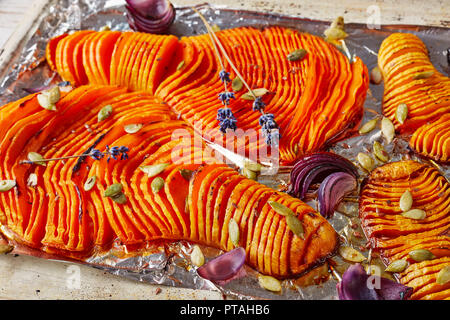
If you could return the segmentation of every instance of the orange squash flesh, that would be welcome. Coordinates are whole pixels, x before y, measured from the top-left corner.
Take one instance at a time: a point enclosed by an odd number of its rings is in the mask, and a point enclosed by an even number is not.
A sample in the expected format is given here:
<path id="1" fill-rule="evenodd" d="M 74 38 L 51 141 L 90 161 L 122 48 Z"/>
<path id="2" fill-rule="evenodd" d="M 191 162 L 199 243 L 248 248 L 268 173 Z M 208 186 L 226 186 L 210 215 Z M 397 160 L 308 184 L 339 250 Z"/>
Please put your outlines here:
<path id="1" fill-rule="evenodd" d="M 411 299 L 443 299 L 449 297 L 449 285 L 440 285 L 436 283 L 436 277 L 442 268 L 450 265 L 450 239 L 447 234 L 450 227 L 450 186 L 447 180 L 433 167 L 414 161 L 401 161 L 387 164 L 374 170 L 361 191 L 359 212 L 362 222 L 362 227 L 374 249 L 379 250 L 384 260 L 388 264 L 396 260 L 405 259 L 409 262 L 408 268 L 399 275 L 400 282 L 415 289 Z M 399 205 L 399 199 L 406 190 L 411 191 L 413 198 L 413 204 L 412 208 L 421 209 L 426 212 L 426 217 L 421 220 L 415 220 L 401 216 Z M 411 259 L 409 252 L 419 249 L 425 249 L 431 251 L 435 257 L 435 259 L 418 262 Z"/>

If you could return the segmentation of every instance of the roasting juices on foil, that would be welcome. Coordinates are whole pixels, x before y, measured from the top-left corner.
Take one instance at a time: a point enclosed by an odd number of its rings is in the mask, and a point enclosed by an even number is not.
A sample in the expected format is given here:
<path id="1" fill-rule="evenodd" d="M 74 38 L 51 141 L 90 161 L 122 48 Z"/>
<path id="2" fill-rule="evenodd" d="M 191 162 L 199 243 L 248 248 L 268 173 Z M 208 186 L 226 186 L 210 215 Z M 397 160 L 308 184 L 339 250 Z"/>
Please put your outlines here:
<path id="1" fill-rule="evenodd" d="M 155 283 L 194 288 L 219 290 L 230 296 L 247 298 L 298 299 L 335 299 L 339 297 L 336 289 L 337 279 L 351 265 L 341 257 L 349 257 L 352 265 L 356 257 L 367 268 L 382 264 L 376 253 L 368 249 L 358 216 L 358 203 L 359 189 L 348 192 L 328 221 L 339 234 L 341 239 L 340 253 L 300 278 L 277 281 L 257 273 L 254 269 L 244 264 L 245 275 L 241 273 L 233 280 L 226 282 L 216 279 L 212 282 L 198 275 L 198 270 L 208 272 L 206 265 L 201 263 L 211 261 L 219 255 L 220 251 L 203 245 L 198 246 L 185 241 L 167 242 L 154 242 L 135 255 L 117 240 L 107 252 L 100 251 L 84 261 L 89 264 L 126 277 Z M 15 64 L 2 82 L 4 104 L 25 95 L 22 89 L 58 83 L 62 80 L 51 70 L 43 60 L 48 39 L 71 30 L 98 30 L 107 24 L 113 31 L 129 30 L 123 7 L 106 7 L 102 1 L 88 2 L 80 1 L 78 6 L 61 3 L 54 4 L 54 14 L 49 16 L 43 15 L 38 32 L 23 44 L 23 53 L 14 60 Z M 196 7 L 210 23 L 224 29 L 246 26 L 265 27 L 275 25 L 307 32 L 321 36 L 329 26 L 328 22 L 314 22 L 293 18 L 257 13 L 213 8 L 206 5 Z M 348 36 L 345 41 L 350 58 L 355 55 L 362 59 L 370 71 L 377 64 L 376 52 L 382 42 L 395 28 L 383 28 L 379 30 L 370 30 L 360 25 L 345 25 Z M 340 141 L 331 146 L 330 150 L 354 163 L 359 169 L 358 182 L 368 175 L 358 158 L 359 153 L 370 154 L 375 141 L 383 139 L 383 131 L 377 127 L 369 132 Z M 418 27 L 413 29 L 429 47 L 434 48 L 430 52 L 431 59 L 437 67 L 445 68 L 445 41 L 434 40 L 448 38 L 448 29 Z M 205 29 L 198 15 L 191 8 L 177 8 L 175 21 L 168 32 L 178 36 L 186 36 L 205 33 Z M 371 85 L 364 106 L 363 124 L 380 116 L 383 86 Z M 389 154 L 390 161 L 416 157 L 408 147 L 407 141 L 395 136 L 391 144 L 383 146 L 387 150 L 378 150 L 381 155 Z M 289 174 L 291 167 L 281 167 L 277 175 L 258 175 L 257 180 L 277 190 L 286 191 L 290 181 Z M 326 199 L 328 189 L 313 183 L 303 200 L 314 209 L 321 210 L 315 192 L 321 192 Z M 223 260 L 231 266 L 238 264 L 239 258 L 225 256 Z M 234 157 L 218 146 L 215 150 L 223 151 L 226 159 Z M 448 167 L 441 165 L 438 169 L 448 176 Z M 230 232 L 230 243 L 236 240 L 236 232 Z M 381 159 L 374 157 L 374 166 L 382 163 Z M 336 180 L 344 181 L 342 175 L 336 175 Z M 156 181 L 151 188 L 161 188 Z M 362 257 L 348 249 L 356 249 Z M 242 179 L 230 172 L 233 179 Z M 230 222 L 227 227 L 233 229 L 234 223 Z M 43 254 L 27 250 L 29 254 Z M 25 250 L 16 246 L 15 251 Z M 387 271 L 383 276 L 392 277 Z M 121 196 L 119 192 L 111 197 Z M 78 10 L 79 15 L 72 14 Z"/>

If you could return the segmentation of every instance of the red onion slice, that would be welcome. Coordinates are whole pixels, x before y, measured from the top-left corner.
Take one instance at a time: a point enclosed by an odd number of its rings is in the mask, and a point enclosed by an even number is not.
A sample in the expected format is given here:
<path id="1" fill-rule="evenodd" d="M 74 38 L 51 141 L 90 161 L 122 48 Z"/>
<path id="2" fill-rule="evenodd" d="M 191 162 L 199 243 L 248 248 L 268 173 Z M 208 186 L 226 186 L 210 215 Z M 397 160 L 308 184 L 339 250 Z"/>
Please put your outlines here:
<path id="1" fill-rule="evenodd" d="M 210 261 L 201 267 L 197 269 L 197 272 L 201 277 L 214 282 L 221 281 L 225 281 L 237 275 L 243 266 L 245 262 L 246 252 L 241 246 L 237 248 L 232 250 L 221 255 Z"/>
<path id="2" fill-rule="evenodd" d="M 127 10 L 127 19 L 130 26 L 133 30 L 143 32 L 161 34 L 166 32 L 175 19 L 175 9 L 170 2 L 163 0 L 127 0 L 127 4 L 125 6 Z"/>
<path id="3" fill-rule="evenodd" d="M 357 185 L 356 179 L 354 176 L 344 172 L 336 172 L 326 177 L 321 184 L 318 191 L 319 213 L 326 218 L 332 217 L 335 209 L 339 202 L 341 202 L 345 195 L 356 189 Z"/>
<path id="4" fill-rule="evenodd" d="M 360 264 L 356 264 L 349 267 L 343 274 L 342 281 L 337 284 L 338 295 L 340 300 L 406 300 L 411 296 L 413 289 L 386 278 L 375 275 L 368 275 Z M 369 287 L 368 283 L 369 277 L 374 277 L 373 283 L 380 283 L 380 288 L 376 288 Z"/>

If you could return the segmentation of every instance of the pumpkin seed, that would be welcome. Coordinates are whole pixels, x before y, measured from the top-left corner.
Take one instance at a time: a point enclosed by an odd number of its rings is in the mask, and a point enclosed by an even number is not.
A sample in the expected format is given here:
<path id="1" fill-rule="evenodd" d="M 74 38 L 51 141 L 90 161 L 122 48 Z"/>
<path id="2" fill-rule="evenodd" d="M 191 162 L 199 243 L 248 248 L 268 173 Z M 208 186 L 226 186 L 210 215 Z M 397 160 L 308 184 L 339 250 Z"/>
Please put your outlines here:
<path id="1" fill-rule="evenodd" d="M 421 72 L 416 74 L 411 78 L 414 80 L 426 79 L 431 77 L 432 75 L 433 77 L 434 71 L 423 71 L 425 72 Z"/>
<path id="2" fill-rule="evenodd" d="M 231 85 L 232 85 L 232 89 L 234 92 L 238 92 L 239 91 L 243 88 L 243 84 L 242 80 L 238 77 L 237 77 L 233 79 Z"/>
<path id="3" fill-rule="evenodd" d="M 382 74 L 378 66 L 375 66 L 371 71 L 370 75 L 370 79 L 373 84 L 379 84 L 381 83 L 383 78 L 382 79 Z"/>
<path id="4" fill-rule="evenodd" d="M 357 156 L 357 159 L 361 166 L 361 167 L 370 172 L 371 171 L 373 170 L 374 166 L 374 161 L 369 155 L 360 152 Z"/>
<path id="5" fill-rule="evenodd" d="M 242 167 L 242 175 L 243 175 L 249 179 L 256 180 L 257 180 L 257 173 L 248 169 L 244 167 L 243 169 Z"/>
<path id="6" fill-rule="evenodd" d="M 275 278 L 274 277 L 260 274 L 258 276 L 258 281 L 261 287 L 269 291 L 276 292 L 280 292 L 282 289 L 280 281 Z"/>
<path id="7" fill-rule="evenodd" d="M 34 188 L 35 187 L 37 186 L 38 178 L 37 174 L 33 173 L 31 173 L 28 178 L 27 181 L 27 185 Z"/>
<path id="8" fill-rule="evenodd" d="M 164 171 L 167 166 L 169 166 L 169 163 L 162 163 L 160 164 L 151 165 L 147 166 L 140 167 L 138 168 L 149 176 L 147 177 L 153 177 L 159 174 Z"/>
<path id="9" fill-rule="evenodd" d="M 381 122 L 381 130 L 384 137 L 385 137 L 388 144 L 391 143 L 395 135 L 395 128 L 392 122 L 389 118 L 383 117 L 382 121 Z"/>
<path id="10" fill-rule="evenodd" d="M 373 130 L 376 126 L 378 120 L 377 119 L 374 119 L 370 120 L 360 127 L 359 132 L 360 134 L 364 134 L 368 133 Z"/>
<path id="11" fill-rule="evenodd" d="M 424 249 L 416 249 L 418 250 L 413 250 L 410 252 L 409 253 L 409 257 L 414 260 L 414 261 L 419 262 L 427 260 L 431 260 L 435 258 L 435 257 L 431 251 Z"/>
<path id="12" fill-rule="evenodd" d="M 274 211 L 283 216 L 294 215 L 294 213 L 291 209 L 287 207 L 282 204 L 275 201 L 268 201 L 268 203 L 272 208 Z"/>
<path id="13" fill-rule="evenodd" d="M 61 96 L 60 94 L 60 90 L 59 86 L 55 86 L 50 89 L 46 91 L 46 95 L 47 93 L 49 103 L 54 104 L 55 104 L 59 101 Z"/>
<path id="14" fill-rule="evenodd" d="M 16 186 L 16 181 L 14 180 L 1 180 L 0 183 L 0 192 L 5 192 L 10 190 Z"/>
<path id="15" fill-rule="evenodd" d="M 293 51 L 287 55 L 287 59 L 290 61 L 296 61 L 301 60 L 307 55 L 307 51 L 305 49 L 301 48 Z"/>
<path id="16" fill-rule="evenodd" d="M 405 260 L 401 260 L 396 260 L 391 263 L 385 270 L 387 272 L 398 273 L 402 272 L 407 268 L 408 264 L 409 263 Z"/>
<path id="17" fill-rule="evenodd" d="M 204 264 L 205 260 L 204 256 L 199 246 L 197 245 L 195 245 L 192 250 L 191 255 L 191 261 L 195 266 L 200 267 Z"/>
<path id="18" fill-rule="evenodd" d="M 399 105 L 396 110 L 396 118 L 399 123 L 403 124 L 406 119 L 408 115 L 408 108 L 406 104 L 404 103 L 399 104 Z"/>
<path id="19" fill-rule="evenodd" d="M 293 233 L 299 237 L 304 240 L 304 229 L 301 221 L 294 215 L 287 215 L 286 218 L 286 222 L 289 228 Z"/>
<path id="20" fill-rule="evenodd" d="M 416 220 L 422 220 L 426 218 L 426 213 L 424 210 L 418 209 L 413 209 L 402 213 L 402 216 L 408 218 Z"/>
<path id="21" fill-rule="evenodd" d="M 436 282 L 441 285 L 443 285 L 449 282 L 450 282 L 450 266 L 446 266 L 441 269 L 436 278 Z"/>
<path id="22" fill-rule="evenodd" d="M 87 179 L 84 185 L 84 190 L 87 191 L 91 190 L 94 186 L 96 182 L 96 177 L 95 175 Z"/>
<path id="23" fill-rule="evenodd" d="M 256 162 L 249 160 L 245 160 L 244 163 L 244 168 L 246 168 L 252 171 L 256 172 L 260 172 L 262 167 L 262 165 Z"/>
<path id="24" fill-rule="evenodd" d="M 189 181 L 193 174 L 193 171 L 188 169 L 180 169 L 179 171 L 182 177 L 188 181 Z"/>
<path id="25" fill-rule="evenodd" d="M 126 133 L 132 134 L 137 132 L 144 126 L 141 124 L 131 124 L 124 126 L 124 129 Z"/>
<path id="26" fill-rule="evenodd" d="M 111 105 L 107 105 L 100 110 L 98 114 L 98 122 L 100 122 L 106 119 L 112 115 L 113 109 Z"/>
<path id="27" fill-rule="evenodd" d="M 42 155 L 38 154 L 40 153 L 33 152 L 29 152 L 28 155 L 28 160 L 29 160 L 35 164 L 43 166 L 46 166 L 46 163 L 43 161 L 41 160 L 45 160 Z"/>
<path id="28" fill-rule="evenodd" d="M 107 25 L 104 26 L 99 29 L 100 32 L 105 31 L 110 31 L 111 30 L 109 26 Z"/>
<path id="29" fill-rule="evenodd" d="M 217 32 L 221 30 L 219 26 L 216 24 L 215 24 L 211 26 L 211 29 L 215 32 Z"/>
<path id="30" fill-rule="evenodd" d="M 176 70 L 178 71 L 179 70 L 183 68 L 185 64 L 185 63 L 184 59 L 183 61 L 181 61 L 178 65 Z"/>
<path id="31" fill-rule="evenodd" d="M 8 244 L 0 244 L 0 254 L 5 254 L 11 252 L 14 248 L 14 247 Z"/>
<path id="32" fill-rule="evenodd" d="M 362 253 L 361 253 L 355 249 L 349 246 L 341 246 L 339 249 L 339 254 L 346 260 L 353 262 L 361 262 L 367 259 L 366 258 Z"/>
<path id="33" fill-rule="evenodd" d="M 378 141 L 374 141 L 373 148 L 373 152 L 376 157 L 377 158 L 382 161 L 385 162 L 386 162 L 389 160 L 389 156 L 387 152 L 386 152 L 384 148 Z"/>
<path id="34" fill-rule="evenodd" d="M 113 197 L 118 195 L 122 192 L 123 188 L 122 184 L 120 183 L 116 183 L 107 187 L 105 191 L 104 192 L 104 197 Z"/>
<path id="35" fill-rule="evenodd" d="M 402 195 L 400 198 L 399 202 L 399 206 L 402 211 L 405 212 L 410 210 L 412 206 L 413 202 L 413 198 L 411 192 L 408 190 L 406 190 Z"/>
<path id="36" fill-rule="evenodd" d="M 110 198 L 116 203 L 121 204 L 125 204 L 127 201 L 127 199 L 124 193 L 120 192 L 120 193 Z"/>
<path id="37" fill-rule="evenodd" d="M 37 95 L 37 99 L 40 106 L 45 109 L 51 111 L 56 111 L 56 105 L 50 102 L 48 94 L 44 93 L 42 93 Z"/>
<path id="38" fill-rule="evenodd" d="M 239 226 L 238 225 L 236 221 L 232 218 L 229 222 L 228 227 L 230 239 L 234 246 L 239 246 L 240 234 Z"/>
<path id="39" fill-rule="evenodd" d="M 344 22 L 344 18 L 342 16 L 338 16 L 331 24 L 330 27 L 334 28 L 338 28 L 339 29 L 344 30 L 345 25 Z"/>
<path id="40" fill-rule="evenodd" d="M 330 27 L 324 31 L 325 39 L 327 41 L 331 42 L 344 39 L 349 36 L 348 35 L 343 29 L 335 27 Z"/>
<path id="41" fill-rule="evenodd" d="M 264 88 L 258 88 L 256 89 L 251 89 L 254 95 L 254 97 L 250 91 L 242 95 L 241 98 L 245 100 L 255 100 L 255 97 L 259 97 L 263 96 L 269 92 L 269 90 Z"/>
<path id="42" fill-rule="evenodd" d="M 164 183 L 165 183 L 164 179 L 160 177 L 156 177 L 152 182 L 151 185 L 152 192 L 156 194 L 157 193 L 164 187 Z"/>

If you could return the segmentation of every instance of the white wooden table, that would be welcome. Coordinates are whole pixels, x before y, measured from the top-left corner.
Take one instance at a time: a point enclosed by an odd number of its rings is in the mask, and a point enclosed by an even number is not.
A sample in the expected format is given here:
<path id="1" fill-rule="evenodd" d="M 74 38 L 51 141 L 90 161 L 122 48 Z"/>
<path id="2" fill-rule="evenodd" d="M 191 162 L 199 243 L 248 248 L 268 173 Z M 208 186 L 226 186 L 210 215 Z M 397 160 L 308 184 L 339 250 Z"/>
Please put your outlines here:
<path id="1" fill-rule="evenodd" d="M 15 256 L 10 254 L 0 256 L 0 299 L 166 299 L 222 299 L 221 294 L 216 292 L 174 288 L 147 284 L 124 279 L 90 267 L 46 260 L 24 256 Z M 274 12 L 322 20 L 331 20 L 342 14 L 347 22 L 393 24 L 414 24 L 450 27 L 450 0 L 342 0 L 338 1 L 318 0 L 210 0 L 209 3 L 236 8 Z M 27 14 L 33 4 L 33 0 L 0 0 L 0 53 L 9 38 L 17 28 L 26 23 Z M 201 3 L 205 1 L 173 0 L 174 5 L 184 5 Z M 79 275 L 80 282 L 76 281 Z"/>

